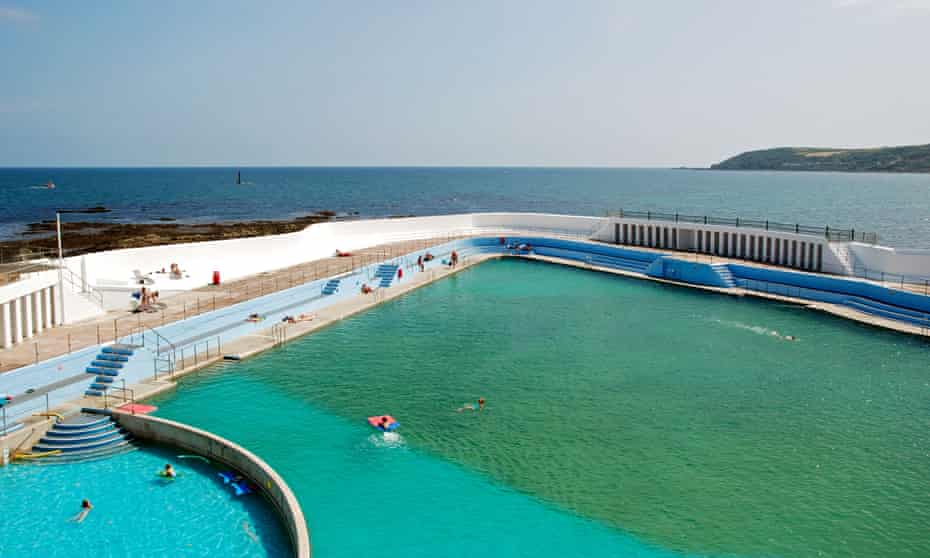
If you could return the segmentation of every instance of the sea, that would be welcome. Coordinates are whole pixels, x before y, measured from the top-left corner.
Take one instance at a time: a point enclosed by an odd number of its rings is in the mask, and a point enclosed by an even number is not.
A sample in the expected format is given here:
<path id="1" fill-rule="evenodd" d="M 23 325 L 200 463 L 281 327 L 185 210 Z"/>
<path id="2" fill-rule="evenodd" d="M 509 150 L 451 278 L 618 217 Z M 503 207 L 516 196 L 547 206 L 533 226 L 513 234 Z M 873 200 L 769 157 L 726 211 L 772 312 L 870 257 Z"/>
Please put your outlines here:
<path id="1" fill-rule="evenodd" d="M 9 239 L 21 234 L 27 224 L 55 218 L 56 209 L 106 208 L 109 212 L 90 215 L 66 215 L 66 219 L 136 223 L 170 221 L 185 223 L 233 222 L 252 220 L 284 220 L 321 211 L 333 211 L 339 215 L 357 217 L 416 216 L 488 211 L 519 211 L 598 215 L 622 209 L 757 219 L 876 232 L 882 244 L 898 247 L 930 248 L 930 174 L 826 173 L 747 171 L 723 171 L 651 168 L 355 167 L 171 168 L 0 168 L 0 238 Z"/>

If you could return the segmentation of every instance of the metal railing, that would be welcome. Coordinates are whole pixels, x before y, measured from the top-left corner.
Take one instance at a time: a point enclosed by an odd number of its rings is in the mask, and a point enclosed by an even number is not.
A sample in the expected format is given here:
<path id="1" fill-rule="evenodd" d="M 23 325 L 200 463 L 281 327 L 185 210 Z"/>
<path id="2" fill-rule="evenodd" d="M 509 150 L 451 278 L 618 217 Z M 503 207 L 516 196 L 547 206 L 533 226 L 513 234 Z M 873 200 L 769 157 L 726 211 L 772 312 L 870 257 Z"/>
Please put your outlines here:
<path id="1" fill-rule="evenodd" d="M 840 297 L 846 297 L 847 295 L 792 285 L 755 279 L 735 278 L 737 286 L 747 290 L 791 298 L 818 301 L 822 300 L 824 292 Z M 873 314 L 879 317 L 896 321 L 919 328 L 920 334 L 924 336 L 930 336 L 930 314 L 925 314 L 918 311 L 906 309 L 917 314 L 923 314 L 921 317 L 913 316 L 914 321 L 904 321 L 886 317 L 880 314 Z M 831 304 L 843 304 L 840 302 L 831 302 Z M 853 295 L 854 298 L 865 298 L 859 297 Z"/>
<path id="2" fill-rule="evenodd" d="M 274 346 L 283 346 L 287 341 L 287 327 L 285 323 L 277 323 L 272 326 L 271 331 Z"/>
<path id="3" fill-rule="evenodd" d="M 200 362 L 209 360 L 221 356 L 222 347 L 220 336 L 216 336 L 178 348 L 174 354 L 174 361 L 176 366 L 171 372 L 172 376 L 175 370 L 183 370 L 191 366 L 198 366 Z"/>
<path id="4" fill-rule="evenodd" d="M 925 295 L 930 295 L 930 277 L 898 274 L 874 270 L 854 263 L 851 267 L 852 276 L 872 281 L 881 282 L 885 287 Z"/>
<path id="5" fill-rule="evenodd" d="M 84 295 L 103 308 L 103 294 L 88 285 L 86 281 L 79 277 L 71 269 L 66 266 L 61 266 L 63 280 L 71 286 L 73 291 Z"/>
<path id="6" fill-rule="evenodd" d="M 120 405 L 124 405 L 128 403 L 132 404 L 131 413 L 135 415 L 135 410 L 134 405 L 136 401 L 135 397 L 134 390 L 125 386 L 125 380 L 122 381 L 122 386 L 111 385 L 107 390 L 103 392 L 103 409 L 109 409 L 111 405 L 110 400 L 114 397 L 111 394 L 119 393 L 121 401 Z"/>
<path id="7" fill-rule="evenodd" d="M 612 217 L 653 220 L 683 223 L 753 228 L 771 231 L 822 236 L 830 241 L 846 242 L 855 241 L 873 244 L 878 242 L 878 233 L 859 231 L 849 229 L 826 226 L 813 226 L 767 220 L 717 217 L 713 216 L 631 210 L 620 209 L 619 211 L 608 211 L 607 216 Z"/>

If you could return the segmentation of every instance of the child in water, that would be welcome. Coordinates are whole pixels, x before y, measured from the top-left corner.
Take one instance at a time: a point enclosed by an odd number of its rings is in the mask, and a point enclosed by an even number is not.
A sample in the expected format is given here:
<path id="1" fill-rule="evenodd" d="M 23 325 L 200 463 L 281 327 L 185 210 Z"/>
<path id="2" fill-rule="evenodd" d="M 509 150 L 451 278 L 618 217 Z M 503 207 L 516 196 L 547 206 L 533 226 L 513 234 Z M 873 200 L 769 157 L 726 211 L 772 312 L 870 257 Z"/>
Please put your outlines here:
<path id="1" fill-rule="evenodd" d="M 81 511 L 76 515 L 69 520 L 73 522 L 81 523 L 86 517 L 89 513 L 93 507 L 88 499 L 83 499 L 81 505 Z"/>
<path id="2" fill-rule="evenodd" d="M 162 475 L 167 478 L 176 478 L 177 474 L 170 463 L 165 465 Z"/>

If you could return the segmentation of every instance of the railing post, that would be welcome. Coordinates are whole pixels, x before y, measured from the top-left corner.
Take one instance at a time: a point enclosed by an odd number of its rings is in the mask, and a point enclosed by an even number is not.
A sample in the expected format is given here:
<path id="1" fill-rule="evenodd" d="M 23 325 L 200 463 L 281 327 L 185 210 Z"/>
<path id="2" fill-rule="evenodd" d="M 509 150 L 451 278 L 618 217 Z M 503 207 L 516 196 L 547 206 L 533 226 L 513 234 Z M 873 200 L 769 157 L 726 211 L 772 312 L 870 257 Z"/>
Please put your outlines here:
<path id="1" fill-rule="evenodd" d="M 799 224 L 796 223 L 795 230 L 796 234 L 800 233 L 799 232 Z"/>
<path id="2" fill-rule="evenodd" d="M 101 343 L 100 329 L 100 325 L 98 324 L 97 323 L 96 330 L 97 345 L 100 345 Z"/>
<path id="3" fill-rule="evenodd" d="M 736 217 L 736 227 L 739 228 L 740 224 L 740 218 L 738 217 Z"/>
<path id="4" fill-rule="evenodd" d="M 34 342 L 35 356 L 35 364 L 38 364 L 39 360 L 39 355 L 38 342 L 36 342 L 35 344 Z"/>
<path id="5" fill-rule="evenodd" d="M 67 336 L 67 341 L 68 351 L 69 355 L 72 351 L 72 344 L 71 339 L 71 335 L 70 332 Z"/>
<path id="6" fill-rule="evenodd" d="M 113 322 L 114 330 L 114 343 L 116 342 L 118 337 L 117 321 L 115 318 Z"/>
<path id="7" fill-rule="evenodd" d="M 216 307 L 216 297 L 217 296 L 213 295 L 212 304 L 212 310 L 215 311 Z"/>
<path id="8" fill-rule="evenodd" d="M 765 230 L 768 230 L 769 228 L 769 223 L 767 219 L 765 222 Z"/>
<path id="9" fill-rule="evenodd" d="M 676 211 L 675 216 L 675 222 L 678 222 L 679 220 L 679 215 Z"/>

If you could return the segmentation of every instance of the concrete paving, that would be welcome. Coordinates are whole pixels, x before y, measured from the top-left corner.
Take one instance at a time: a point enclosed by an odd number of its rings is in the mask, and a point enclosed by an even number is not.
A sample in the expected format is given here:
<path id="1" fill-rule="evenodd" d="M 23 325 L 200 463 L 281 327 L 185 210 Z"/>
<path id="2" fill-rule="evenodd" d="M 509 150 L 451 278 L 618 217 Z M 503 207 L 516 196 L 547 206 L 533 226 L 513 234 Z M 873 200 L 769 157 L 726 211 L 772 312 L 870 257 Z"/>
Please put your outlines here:
<path id="1" fill-rule="evenodd" d="M 209 285 L 162 300 L 158 303 L 159 311 L 154 313 L 131 313 L 127 296 L 127 310 L 111 311 L 97 318 L 70 325 L 48 329 L 32 338 L 12 347 L 0 350 L 0 373 L 89 347 L 113 341 L 143 327 L 156 327 L 298 285 L 331 276 L 459 238 L 452 236 L 386 244 L 355 251 L 348 257 L 333 257 L 306 262 L 295 266 L 262 273 L 214 286 Z"/>

